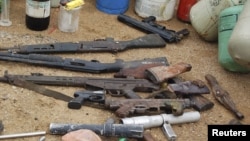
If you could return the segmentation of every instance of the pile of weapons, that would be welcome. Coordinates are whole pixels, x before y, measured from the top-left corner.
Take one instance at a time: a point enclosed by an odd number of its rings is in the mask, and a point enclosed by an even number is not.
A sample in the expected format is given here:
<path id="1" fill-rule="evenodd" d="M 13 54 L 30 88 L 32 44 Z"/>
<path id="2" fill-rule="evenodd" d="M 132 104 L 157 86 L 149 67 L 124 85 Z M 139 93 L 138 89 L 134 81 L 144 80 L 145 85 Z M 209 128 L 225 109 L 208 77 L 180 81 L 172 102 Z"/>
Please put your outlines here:
<path id="1" fill-rule="evenodd" d="M 28 45 L 15 48 L 10 48 L 6 51 L 0 51 L 0 60 L 26 63 L 48 67 L 55 67 L 75 71 L 79 71 L 91 73 L 100 73 L 115 72 L 114 78 L 92 78 L 86 77 L 48 76 L 38 73 L 33 73 L 30 75 L 20 75 L 10 74 L 6 71 L 3 77 L 0 77 L 0 81 L 32 90 L 38 93 L 61 100 L 68 102 L 68 107 L 72 109 L 79 109 L 84 105 L 112 110 L 121 120 L 123 124 L 115 124 L 113 119 L 109 119 L 104 125 L 74 124 L 69 124 L 51 123 L 50 128 L 50 134 L 65 134 L 68 132 L 80 129 L 90 129 L 100 135 L 133 138 L 144 138 L 144 140 L 153 140 L 152 136 L 144 131 L 148 128 L 157 127 L 161 126 L 168 140 L 176 140 L 176 135 L 169 124 L 192 122 L 199 121 L 200 117 L 199 112 L 212 108 L 214 104 L 201 94 L 210 94 L 210 90 L 202 80 L 194 80 L 188 81 L 180 79 L 179 75 L 192 70 L 192 65 L 184 62 L 170 65 L 165 57 L 151 58 L 146 58 L 142 60 L 136 60 L 127 62 L 119 59 L 112 63 L 102 63 L 97 60 L 93 60 L 89 61 L 71 58 L 64 58 L 53 55 L 46 55 L 41 53 L 74 52 L 115 52 L 122 51 L 129 48 L 151 47 L 166 47 L 166 41 L 158 34 L 150 34 L 130 41 L 114 41 L 111 37 L 105 40 L 89 41 L 74 43 L 70 42 L 34 45 Z M 216 80 L 213 76 L 208 74 L 205 78 L 210 85 L 216 98 L 225 106 L 236 114 L 240 120 L 243 116 L 236 108 L 226 91 L 221 88 Z M 43 85 L 72 86 L 83 86 L 85 90 L 75 92 L 74 97 L 68 96 L 56 91 L 51 90 L 42 86 Z M 150 93 L 147 97 L 143 98 L 138 95 L 139 92 L 143 92 Z M 127 98 L 112 98 L 112 96 L 124 96 Z M 188 108 L 193 108 L 194 110 L 183 112 Z M 133 115 L 140 115 L 137 117 L 130 117 Z"/>

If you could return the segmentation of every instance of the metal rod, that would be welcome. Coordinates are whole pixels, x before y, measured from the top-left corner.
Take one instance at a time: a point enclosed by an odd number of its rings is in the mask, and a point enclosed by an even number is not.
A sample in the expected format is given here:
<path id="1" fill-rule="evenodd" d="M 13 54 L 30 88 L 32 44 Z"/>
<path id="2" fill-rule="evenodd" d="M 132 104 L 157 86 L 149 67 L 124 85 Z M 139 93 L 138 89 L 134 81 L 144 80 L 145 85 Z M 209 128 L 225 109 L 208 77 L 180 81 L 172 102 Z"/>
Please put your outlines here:
<path id="1" fill-rule="evenodd" d="M 46 133 L 46 131 L 40 131 L 36 132 L 24 133 L 14 134 L 6 135 L 2 135 L 1 134 L 0 139 L 3 139 L 16 138 L 23 137 L 36 136 L 41 135 L 45 135 Z"/>

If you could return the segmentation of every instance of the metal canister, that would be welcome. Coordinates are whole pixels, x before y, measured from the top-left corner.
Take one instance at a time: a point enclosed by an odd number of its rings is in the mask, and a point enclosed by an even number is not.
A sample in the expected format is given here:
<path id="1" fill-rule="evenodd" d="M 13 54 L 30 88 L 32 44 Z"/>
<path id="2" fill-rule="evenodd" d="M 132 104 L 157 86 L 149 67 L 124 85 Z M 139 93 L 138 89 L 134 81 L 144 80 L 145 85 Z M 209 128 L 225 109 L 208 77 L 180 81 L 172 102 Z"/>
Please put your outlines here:
<path id="1" fill-rule="evenodd" d="M 220 13 L 218 25 L 218 49 L 219 47 L 218 53 L 218 57 L 220 65 L 227 70 L 234 72 L 249 72 L 250 70 L 249 70 L 235 62 L 230 55 L 228 51 L 228 43 L 234 28 L 238 20 L 238 18 L 243 8 L 243 5 L 236 5 L 238 6 L 233 6 L 225 9 Z"/>

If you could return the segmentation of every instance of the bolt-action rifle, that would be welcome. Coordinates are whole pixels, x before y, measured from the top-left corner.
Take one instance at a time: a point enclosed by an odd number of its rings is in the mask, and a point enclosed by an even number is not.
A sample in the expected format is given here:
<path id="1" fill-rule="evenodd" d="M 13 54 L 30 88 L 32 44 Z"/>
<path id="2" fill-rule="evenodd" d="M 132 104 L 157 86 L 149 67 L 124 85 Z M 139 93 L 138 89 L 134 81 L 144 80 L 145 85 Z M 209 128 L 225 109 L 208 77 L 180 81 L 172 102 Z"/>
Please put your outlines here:
<path id="1" fill-rule="evenodd" d="M 76 77 L 60 76 L 46 76 L 42 74 L 38 73 L 34 73 L 31 75 L 15 75 L 9 74 L 5 72 L 4 76 L 0 78 L 0 82 L 6 82 L 9 80 L 7 79 L 15 78 L 19 78 L 19 79 L 32 82 L 36 84 L 46 85 L 65 86 L 70 86 L 83 87 L 89 90 L 103 90 L 107 91 L 110 95 L 118 97 L 121 96 L 125 96 L 125 97 L 134 99 L 135 98 L 141 98 L 134 92 L 152 92 L 152 91 L 160 89 L 160 86 L 157 85 L 151 82 L 146 79 L 123 78 L 100 78 L 84 77 L 74 76 Z"/>
<path id="2" fill-rule="evenodd" d="M 83 52 L 109 52 L 114 53 L 127 50 L 127 49 L 146 48 L 166 47 L 166 42 L 157 34 L 149 34 L 135 39 L 124 41 L 116 41 L 112 38 L 100 39 L 98 39 L 94 41 L 89 41 L 69 42 L 61 42 L 45 44 L 28 45 L 18 46 L 20 47 L 8 48 L 0 49 L 1 50 L 7 50 L 10 52 L 25 54 L 34 53 L 63 53 L 76 52 L 74 53 Z"/>
<path id="3" fill-rule="evenodd" d="M 137 67 L 141 65 L 146 64 L 160 63 L 167 64 L 167 60 L 165 57 L 151 58 L 146 58 L 141 60 L 125 61 L 124 61 L 120 59 L 115 60 L 115 62 L 111 63 L 102 63 L 97 60 L 93 60 L 89 61 L 85 60 L 70 58 L 65 58 L 58 56 L 49 55 L 35 54 L 20 54 L 5 52 L 0 52 L 0 60 L 18 62 L 26 63 L 36 65 L 63 69 L 68 70 L 84 72 L 93 73 L 99 73 L 116 72 L 124 68 L 132 68 Z"/>

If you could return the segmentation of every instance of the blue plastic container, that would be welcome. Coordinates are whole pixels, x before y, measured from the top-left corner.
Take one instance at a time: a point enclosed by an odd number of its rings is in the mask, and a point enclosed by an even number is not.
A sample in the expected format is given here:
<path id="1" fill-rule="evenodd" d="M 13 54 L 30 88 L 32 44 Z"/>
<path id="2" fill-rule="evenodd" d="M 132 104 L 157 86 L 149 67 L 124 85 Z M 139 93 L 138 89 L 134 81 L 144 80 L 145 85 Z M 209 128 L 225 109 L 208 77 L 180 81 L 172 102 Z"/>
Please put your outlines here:
<path id="1" fill-rule="evenodd" d="M 101 11 L 108 14 L 122 14 L 126 12 L 129 6 L 129 0 L 96 0 L 96 8 Z"/>

